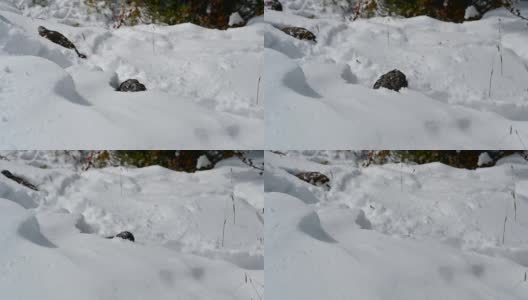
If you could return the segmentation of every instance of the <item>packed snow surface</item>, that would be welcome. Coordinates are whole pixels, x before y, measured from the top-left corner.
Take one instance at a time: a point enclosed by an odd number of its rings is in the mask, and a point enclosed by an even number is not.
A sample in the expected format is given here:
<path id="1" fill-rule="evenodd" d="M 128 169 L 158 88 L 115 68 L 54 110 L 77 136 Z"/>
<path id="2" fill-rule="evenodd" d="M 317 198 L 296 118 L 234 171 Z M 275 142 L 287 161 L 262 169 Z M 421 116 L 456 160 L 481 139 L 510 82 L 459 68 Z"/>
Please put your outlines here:
<path id="1" fill-rule="evenodd" d="M 144 25 L 114 29 L 91 13 L 78 1 L 51 0 L 46 7 L 24 5 L 24 0 L 16 5 L 8 0 L 0 0 L 0 127 L 2 131 L 0 138 L 0 149 L 30 149 L 163 148 L 263 148 L 263 106 L 257 103 L 257 92 L 263 45 L 263 25 L 257 18 L 245 27 L 223 31 L 207 29 L 189 23 L 172 26 Z M 81 53 L 88 55 L 86 60 L 78 58 L 74 51 L 61 47 L 38 35 L 37 27 L 41 25 L 51 30 L 58 31 L 74 43 Z M 115 91 L 120 83 L 131 78 L 137 79 L 148 88 L 145 92 L 127 93 Z M 58 14 L 66 8 L 70 8 L 70 13 Z M 74 27 L 71 20 L 78 20 Z"/>
<path id="2" fill-rule="evenodd" d="M 49 153 L 38 152 L 2 153 L 0 169 L 6 169 L 38 186 L 39 191 L 33 191 L 0 174 L 0 293 L 2 299 L 47 299 L 51 300 L 92 299 L 122 300 L 135 299 L 257 299 L 264 294 L 263 269 L 263 177 L 253 169 L 235 160 L 224 161 L 211 170 L 191 174 L 176 172 L 156 166 L 138 169 L 119 167 L 81 171 L 68 161 Z M 135 237 L 135 243 L 117 238 L 105 239 L 125 230 L 132 232 Z"/>
<path id="3" fill-rule="evenodd" d="M 321 299 L 418 300 L 462 299 L 466 300 L 501 299 L 528 299 L 528 283 L 525 278 L 528 267 L 528 163 L 522 158 L 514 156 L 503 159 L 494 167 L 471 170 L 457 169 L 438 163 L 419 165 L 397 164 L 363 167 L 352 157 L 335 159 L 325 154 L 325 164 L 321 164 L 313 153 L 299 155 L 266 153 L 265 192 L 266 213 L 265 220 L 266 258 L 265 263 L 266 299 L 317 300 Z M 300 180 L 293 175 L 303 171 L 317 171 L 329 176 L 331 187 L 329 191 Z"/>
<path id="4" fill-rule="evenodd" d="M 412 18 L 378 17 L 353 21 L 339 16 L 339 9 L 322 9 L 319 1 L 283 0 L 284 12 L 266 10 L 265 20 L 268 24 L 264 39 L 264 59 L 265 63 L 263 87 L 265 98 L 266 145 L 271 149 L 320 149 L 322 144 L 327 149 L 412 149 L 509 148 L 525 148 L 528 140 L 528 27 L 524 21 L 503 10 L 494 11 L 484 16 L 482 20 L 459 24 L 444 22 L 423 16 Z M 397 92 L 383 88 L 374 91 L 373 86 L 380 76 L 396 68 L 406 75 L 410 86 Z M 296 26 L 308 29 L 317 36 L 317 43 L 299 40 L 284 33 L 279 29 L 287 26 Z M 520 9 L 523 14 L 528 15 L 525 3 Z"/>

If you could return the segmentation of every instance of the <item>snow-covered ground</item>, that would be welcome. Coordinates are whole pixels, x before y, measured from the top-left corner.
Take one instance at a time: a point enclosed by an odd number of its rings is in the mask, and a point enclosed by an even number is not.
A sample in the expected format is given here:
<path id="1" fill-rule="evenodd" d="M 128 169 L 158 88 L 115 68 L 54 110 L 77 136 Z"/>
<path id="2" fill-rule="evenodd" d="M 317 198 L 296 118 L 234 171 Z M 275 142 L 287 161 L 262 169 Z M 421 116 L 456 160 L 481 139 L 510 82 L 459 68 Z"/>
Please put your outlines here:
<path id="1" fill-rule="evenodd" d="M 282 0 L 284 12 L 266 10 L 265 19 L 268 24 L 265 34 L 263 93 L 265 100 L 266 145 L 271 149 L 396 149 L 525 148 L 528 141 L 528 27 L 526 22 L 503 10 L 492 11 L 479 21 L 458 24 L 443 22 L 427 17 L 408 18 L 380 17 L 352 21 L 343 19 L 336 10 L 324 9 L 320 0 Z M 376 90 L 372 88 L 378 77 L 394 69 L 399 69 L 407 76 L 409 87 L 398 92 L 385 89 Z M 312 31 L 317 37 L 317 43 L 298 40 L 283 33 L 278 29 L 287 26 L 300 26 Z M 520 12 L 528 16 L 526 1 Z M 493 73 L 490 90 L 490 75 L 493 67 Z"/>
<path id="2" fill-rule="evenodd" d="M 113 29 L 102 14 L 90 13 L 82 0 L 50 0 L 47 7 L 27 6 L 28 1 L 0 0 L 0 127 L 0 149 L 73 149 L 116 148 L 122 149 L 169 148 L 231 148 L 258 149 L 263 147 L 264 121 L 263 106 L 257 102 L 257 90 L 262 60 L 263 42 L 263 29 L 262 18 L 252 19 L 249 26 L 225 31 L 207 29 L 190 24 L 170 26 L 143 25 Z M 37 29 L 40 25 L 66 35 L 88 59 L 84 60 L 77 57 L 73 51 L 61 47 L 38 35 Z M 114 91 L 119 83 L 130 78 L 136 78 L 146 86 L 147 92 L 125 93 Z"/>
<path id="3" fill-rule="evenodd" d="M 227 299 L 260 299 L 264 294 L 263 221 L 263 178 L 255 170 L 235 160 L 227 160 L 219 163 L 214 169 L 191 174 L 171 171 L 157 166 L 138 169 L 119 167 L 79 171 L 71 161 L 51 153 L 35 152 L 1 153 L 0 168 L 24 177 L 40 189 L 36 192 L 0 175 L 0 299 L 90 299 Z M 127 229 L 135 235 L 136 242 L 104 238 Z M 262 161 L 262 153 L 255 158 Z M 224 238 L 222 232 L 225 221 Z"/>
<path id="4" fill-rule="evenodd" d="M 494 167 L 471 170 L 456 169 L 439 163 L 420 165 L 398 164 L 364 167 L 358 164 L 352 155 L 348 157 L 318 153 L 289 153 L 285 156 L 266 152 L 265 193 L 266 214 L 265 219 L 266 258 L 265 262 L 266 298 L 272 300 L 287 299 L 317 300 L 322 299 L 416 300 L 453 299 L 475 300 L 492 299 L 528 299 L 528 282 L 525 275 L 528 270 L 528 162 L 517 156 L 504 158 Z M 330 191 L 311 185 L 291 175 L 303 171 L 319 171 L 330 177 Z"/>

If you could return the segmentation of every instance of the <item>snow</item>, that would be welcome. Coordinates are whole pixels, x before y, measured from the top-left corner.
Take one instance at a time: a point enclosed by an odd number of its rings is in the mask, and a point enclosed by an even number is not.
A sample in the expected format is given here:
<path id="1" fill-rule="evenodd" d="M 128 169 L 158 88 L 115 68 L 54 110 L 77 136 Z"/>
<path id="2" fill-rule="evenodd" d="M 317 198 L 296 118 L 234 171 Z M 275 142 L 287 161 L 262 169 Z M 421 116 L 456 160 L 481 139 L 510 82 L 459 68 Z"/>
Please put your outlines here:
<path id="1" fill-rule="evenodd" d="M 284 0 L 284 12 L 266 11 L 265 20 L 268 24 L 264 34 L 264 67 L 263 91 L 265 104 L 266 144 L 269 149 L 320 149 L 322 144 L 324 149 L 482 149 L 523 148 L 528 138 L 528 125 L 526 117 L 528 70 L 528 48 L 526 42 L 526 22 L 503 10 L 494 11 L 484 16 L 482 20 L 459 24 L 444 22 L 423 16 L 406 19 L 393 17 L 378 17 L 353 21 L 335 17 L 335 12 L 316 9 L 318 1 Z M 409 87 L 396 92 L 385 89 L 373 90 L 373 85 L 379 77 L 395 68 L 407 75 Z M 285 34 L 278 29 L 286 26 L 298 26 L 308 29 L 317 36 L 317 44 L 299 40 Z M 502 73 L 500 54 L 497 50 L 498 43 L 502 50 Z M 501 37 L 499 40 L 499 17 L 501 21 Z M 521 12 L 528 11 L 525 3 Z M 490 88 L 490 75 L 494 70 Z"/>
<path id="2" fill-rule="evenodd" d="M 263 221 L 263 181 L 258 172 L 235 159 L 223 161 L 212 170 L 189 173 L 176 172 L 156 166 L 138 169 L 117 167 L 81 171 L 72 161 L 71 157 L 57 152 L 1 152 L 0 168 L 22 176 L 39 187 L 38 193 L 0 175 L 0 289 L 4 298 L 17 299 L 257 299 L 264 294 Z M 134 234 L 136 242 L 117 239 L 105 239 L 127 229 Z M 222 246 L 222 225 L 226 219 L 224 239 Z M 254 159 L 263 161 L 261 152 Z M 236 219 L 233 213 L 233 204 L 236 209 Z"/>
<path id="3" fill-rule="evenodd" d="M 464 19 L 470 19 L 475 18 L 480 16 L 480 14 L 476 8 L 474 8 L 476 7 L 472 5 L 468 7 L 467 7 L 465 11 L 465 14 Z"/>
<path id="4" fill-rule="evenodd" d="M 17 1 L 11 0 L 3 0 L 0 5 L 13 8 L 13 12 L 20 12 L 24 15 L 33 19 L 52 20 L 56 22 L 72 26 L 99 26 L 103 25 L 109 27 L 113 25 L 113 15 L 114 13 L 110 7 L 110 3 L 104 1 L 92 0 L 88 1 L 74 0 L 21 0 Z"/>
<path id="5" fill-rule="evenodd" d="M 208 159 L 206 155 L 203 155 L 198 158 L 196 168 L 197 169 L 207 168 L 207 167 L 211 166 L 211 163 L 209 159 Z"/>
<path id="6" fill-rule="evenodd" d="M 518 155 L 502 159 L 493 167 L 471 170 L 457 169 L 438 163 L 420 165 L 390 164 L 361 167 L 357 159 L 341 160 L 330 160 L 325 164 L 312 161 L 312 156 L 297 152 L 278 154 L 266 152 L 265 199 L 266 203 L 265 232 L 266 245 L 265 278 L 267 286 L 266 299 L 399 299 L 403 300 L 442 299 L 526 299 L 528 295 L 528 283 L 524 281 L 527 263 L 528 241 L 527 162 Z M 301 171 L 318 171 L 331 178 L 329 192 L 302 181 L 292 175 Z M 516 195 L 516 210 L 512 193 Z"/>
<path id="7" fill-rule="evenodd" d="M 483 166 L 492 163 L 493 161 L 490 156 L 487 152 L 484 152 L 479 155 L 479 156 L 477 164 L 479 166 Z"/>
<path id="8" fill-rule="evenodd" d="M 143 25 L 113 29 L 97 14 L 89 14 L 79 1 L 51 0 L 49 6 L 16 6 L 7 0 L 0 0 L 0 125 L 2 129 L 0 149 L 84 149 L 103 148 L 107 149 L 184 148 L 202 149 L 213 148 L 263 148 L 263 107 L 255 101 L 262 55 L 262 38 L 263 24 L 256 18 L 248 26 L 224 31 L 208 29 L 190 24 L 181 24 L 173 26 Z M 39 25 L 62 33 L 76 45 L 80 52 L 88 56 L 87 60 L 79 59 L 72 50 L 66 49 L 39 36 L 36 29 Z M 147 87 L 146 92 L 124 93 L 115 91 L 119 84 L 129 78 L 136 78 Z M 80 21 L 75 26 L 53 13 L 70 7 L 73 11 L 66 17 Z"/>
<path id="9" fill-rule="evenodd" d="M 282 5 L 284 10 L 287 10 L 297 15 L 309 18 L 313 18 L 322 15 L 326 16 L 330 18 L 343 18 L 349 13 L 350 13 L 355 6 L 357 2 L 356 0 L 352 1 L 346 0 L 334 0 L 330 1 L 326 0 L 288 0 L 290 1 L 279 0 Z"/>
<path id="10" fill-rule="evenodd" d="M 238 25 L 244 23 L 244 19 L 242 18 L 238 12 L 235 12 L 230 15 L 230 16 L 228 24 L 229 26 Z"/>

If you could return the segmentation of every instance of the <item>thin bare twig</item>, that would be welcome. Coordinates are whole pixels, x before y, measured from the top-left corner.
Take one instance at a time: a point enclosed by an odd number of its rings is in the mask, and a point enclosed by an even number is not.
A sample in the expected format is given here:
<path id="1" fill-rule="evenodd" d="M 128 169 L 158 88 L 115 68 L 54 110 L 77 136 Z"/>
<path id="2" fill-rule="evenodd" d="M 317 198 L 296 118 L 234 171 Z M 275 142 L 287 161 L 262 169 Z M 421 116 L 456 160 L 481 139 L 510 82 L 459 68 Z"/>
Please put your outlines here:
<path id="1" fill-rule="evenodd" d="M 225 230 L 225 226 L 226 226 L 227 219 L 224 219 L 222 233 L 222 237 L 221 246 L 224 247 Z"/>
<path id="2" fill-rule="evenodd" d="M 253 278 L 246 273 L 244 273 L 245 277 L 245 283 L 247 284 L 249 282 L 253 288 L 255 292 L 255 293 L 260 300 L 262 300 L 262 297 L 256 287 L 254 283 L 254 281 L 256 282 Z M 263 285 L 257 282 L 257 284 L 258 284 L 263 287 Z"/>
<path id="3" fill-rule="evenodd" d="M 259 76 L 258 81 L 257 88 L 256 103 L 258 106 L 259 102 L 259 96 L 260 86 L 261 80 L 261 76 Z"/>
<path id="4" fill-rule="evenodd" d="M 519 140 L 523 146 L 524 150 L 527 150 L 526 146 L 524 142 L 519 134 L 517 130 L 515 130 L 515 132 Z"/>
<path id="5" fill-rule="evenodd" d="M 236 215 L 235 200 L 234 195 L 235 194 L 231 193 L 232 204 L 233 212 L 233 224 L 236 224 Z"/>
<path id="6" fill-rule="evenodd" d="M 248 166 L 249 166 L 260 171 L 259 174 L 262 175 L 264 170 L 264 163 L 261 164 L 261 167 L 255 165 L 253 160 L 244 156 L 244 153 L 238 153 L 236 156 L 245 164 Z"/>
<path id="7" fill-rule="evenodd" d="M 502 37 L 501 24 L 501 20 L 499 17 L 498 21 L 499 39 L 498 49 L 500 57 L 501 71 L 501 76 L 503 76 L 503 63 L 502 46 Z"/>
<path id="8" fill-rule="evenodd" d="M 505 228 L 507 220 L 507 215 L 506 215 L 504 220 L 503 231 L 502 243 L 504 246 L 505 240 Z"/>

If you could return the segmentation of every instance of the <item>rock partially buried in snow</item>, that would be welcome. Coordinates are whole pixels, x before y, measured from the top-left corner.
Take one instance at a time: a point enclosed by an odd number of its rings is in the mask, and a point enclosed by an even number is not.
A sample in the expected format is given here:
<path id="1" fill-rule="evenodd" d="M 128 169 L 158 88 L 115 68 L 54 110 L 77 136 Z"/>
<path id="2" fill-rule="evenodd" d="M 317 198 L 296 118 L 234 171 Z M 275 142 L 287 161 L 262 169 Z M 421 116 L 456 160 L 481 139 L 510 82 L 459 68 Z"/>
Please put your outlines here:
<path id="1" fill-rule="evenodd" d="M 120 85 L 117 90 L 123 92 L 133 92 L 146 91 L 146 89 L 145 85 L 141 84 L 137 79 L 129 79 L 120 84 Z"/>
<path id="2" fill-rule="evenodd" d="M 305 40 L 310 41 L 317 42 L 315 34 L 304 28 L 300 27 L 286 27 L 281 29 L 283 32 L 291 36 L 301 40 Z"/>
<path id="3" fill-rule="evenodd" d="M 271 10 L 279 11 L 283 11 L 283 8 L 281 2 L 278 0 L 266 0 L 265 4 L 266 8 L 267 8 Z"/>
<path id="4" fill-rule="evenodd" d="M 408 84 L 405 74 L 398 70 L 393 70 L 383 75 L 378 79 L 374 85 L 373 89 L 378 89 L 382 87 L 396 91 L 398 91 L 402 88 L 408 86 Z"/>
<path id="5" fill-rule="evenodd" d="M 298 178 L 315 186 L 322 186 L 328 189 L 330 188 L 329 182 L 329 178 L 325 175 L 321 173 L 317 172 L 302 172 L 295 175 Z"/>
<path id="6" fill-rule="evenodd" d="M 124 231 L 120 233 L 115 236 L 117 237 L 135 242 L 135 238 L 134 238 L 133 234 L 127 231 Z"/>
<path id="7" fill-rule="evenodd" d="M 9 179 L 10 179 L 26 187 L 35 191 L 38 191 L 38 188 L 25 179 L 19 176 L 17 176 L 11 173 L 10 171 L 6 170 L 2 170 L 1 173 L 3 175 Z"/>
<path id="8" fill-rule="evenodd" d="M 127 240 L 131 240 L 129 241 L 135 242 L 135 239 L 132 233 L 128 231 L 124 231 L 114 236 L 107 237 L 108 239 L 112 239 L 116 237 L 121 238 Z"/>
<path id="9" fill-rule="evenodd" d="M 86 55 L 83 54 L 79 52 L 74 44 L 63 35 L 60 33 L 56 31 L 49 30 L 42 26 L 39 26 L 38 29 L 39 35 L 51 41 L 56 44 L 60 45 L 68 49 L 73 49 L 77 54 L 80 58 L 87 59 Z"/>

